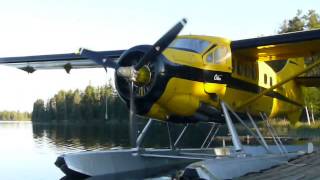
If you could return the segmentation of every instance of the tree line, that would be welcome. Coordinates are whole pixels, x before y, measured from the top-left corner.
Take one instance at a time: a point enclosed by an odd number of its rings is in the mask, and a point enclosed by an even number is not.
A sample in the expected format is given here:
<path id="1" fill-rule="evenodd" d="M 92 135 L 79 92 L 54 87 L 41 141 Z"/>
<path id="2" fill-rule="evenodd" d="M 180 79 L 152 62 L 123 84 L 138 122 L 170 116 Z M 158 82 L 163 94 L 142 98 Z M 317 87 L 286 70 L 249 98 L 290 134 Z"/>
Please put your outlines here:
<path id="1" fill-rule="evenodd" d="M 84 91 L 78 90 L 80 89 L 65 91 L 61 90 L 51 98 L 46 101 L 39 99 L 34 102 L 32 115 L 31 117 L 32 121 L 37 122 L 57 122 L 61 121 L 76 122 L 103 121 L 108 119 L 120 121 L 126 120 L 128 117 L 128 111 L 125 105 L 117 95 L 114 89 L 110 84 L 103 85 L 105 86 L 94 87 L 90 85 L 87 86 Z"/>
<path id="2" fill-rule="evenodd" d="M 0 114 L 0 121 L 29 121 L 31 118 L 31 113 L 27 112 L 13 111 L 1 111 Z"/>

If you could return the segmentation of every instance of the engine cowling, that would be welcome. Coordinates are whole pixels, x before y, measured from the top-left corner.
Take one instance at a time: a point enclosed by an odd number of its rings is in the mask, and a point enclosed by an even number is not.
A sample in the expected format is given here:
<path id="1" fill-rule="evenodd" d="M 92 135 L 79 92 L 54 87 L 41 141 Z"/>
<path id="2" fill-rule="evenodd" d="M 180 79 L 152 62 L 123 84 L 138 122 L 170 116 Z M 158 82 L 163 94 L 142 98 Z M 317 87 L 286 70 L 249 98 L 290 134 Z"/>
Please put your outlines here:
<path id="1" fill-rule="evenodd" d="M 122 100 L 126 103 L 128 108 L 130 104 L 130 86 L 132 81 L 134 84 L 134 102 L 136 105 L 136 113 L 139 115 L 145 115 L 149 111 L 151 107 L 154 103 L 162 94 L 161 89 L 164 89 L 164 85 L 160 83 L 164 81 L 165 76 L 164 69 L 164 63 L 161 59 L 161 56 L 147 64 L 142 68 L 139 69 L 139 73 L 136 73 L 141 77 L 135 77 L 134 81 L 123 76 L 118 73 L 121 68 L 124 69 L 123 67 L 127 67 L 129 68 L 138 63 L 139 60 L 149 51 L 152 46 L 146 45 L 139 45 L 129 49 L 119 58 L 118 67 L 115 72 L 115 83 L 117 91 Z"/>

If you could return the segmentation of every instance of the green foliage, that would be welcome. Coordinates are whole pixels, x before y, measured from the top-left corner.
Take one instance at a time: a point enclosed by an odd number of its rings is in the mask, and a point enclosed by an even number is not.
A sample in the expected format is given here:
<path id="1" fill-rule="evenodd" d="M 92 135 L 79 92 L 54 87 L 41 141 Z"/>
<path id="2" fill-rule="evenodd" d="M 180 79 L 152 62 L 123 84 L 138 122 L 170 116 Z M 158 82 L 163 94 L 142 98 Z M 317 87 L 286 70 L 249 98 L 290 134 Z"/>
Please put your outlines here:
<path id="1" fill-rule="evenodd" d="M 27 112 L 13 111 L 1 111 L 0 114 L 0 120 L 3 121 L 27 121 L 31 119 L 31 114 Z"/>
<path id="2" fill-rule="evenodd" d="M 316 13 L 315 10 L 309 10 L 307 14 L 303 17 L 306 21 L 306 27 L 309 29 L 316 29 L 320 28 L 320 18 L 319 14 Z"/>
<path id="3" fill-rule="evenodd" d="M 300 10 L 298 10 L 296 16 L 289 20 L 284 20 L 282 25 L 281 26 L 279 31 L 277 32 L 280 33 L 285 33 L 289 32 L 300 31 L 304 30 L 305 26 L 305 19 L 303 18 L 302 11 Z"/>
<path id="4" fill-rule="evenodd" d="M 41 122 L 50 122 L 59 121 L 76 122 L 83 121 L 81 122 L 94 121 L 101 121 L 105 120 L 106 114 L 106 103 L 108 108 L 107 114 L 110 119 L 117 119 L 119 120 L 128 118 L 128 111 L 124 104 L 116 94 L 114 90 L 111 85 L 107 85 L 99 87 L 94 87 L 90 85 L 85 88 L 84 92 L 77 89 L 73 91 L 72 90 L 66 91 L 61 90 L 53 97 L 48 100 L 46 105 L 43 100 L 37 100 L 34 104 L 32 115 L 32 121 Z"/>
<path id="5" fill-rule="evenodd" d="M 309 141 L 312 141 L 318 143 L 320 141 L 316 139 L 318 139 L 320 135 L 320 130 L 319 132 L 320 126 L 320 121 L 311 122 L 310 126 L 307 122 L 298 122 L 294 125 L 292 124 L 288 121 L 284 119 L 269 119 L 269 120 L 279 136 L 286 136 L 302 138 L 307 138 L 309 143 Z M 262 134 L 266 136 L 269 135 L 268 130 L 264 128 L 259 129 L 261 130 Z M 257 123 L 261 126 L 259 127 L 265 127 L 265 124 L 266 123 L 260 122 Z"/>
<path id="6" fill-rule="evenodd" d="M 311 87 L 305 88 L 307 87 L 303 88 L 303 92 L 305 101 L 305 105 L 307 106 L 309 111 L 314 114 L 315 119 L 316 119 L 320 118 L 320 92 L 319 88 Z"/>
<path id="7" fill-rule="evenodd" d="M 45 118 L 45 114 L 46 116 L 45 112 L 44 101 L 40 99 L 36 100 L 36 101 L 33 106 L 33 110 L 31 118 L 34 121 L 39 121 L 44 118 Z"/>
<path id="8" fill-rule="evenodd" d="M 296 17 L 295 15 L 292 19 L 286 20 L 284 20 L 278 31 L 279 34 L 285 33 L 298 31 L 315 29 L 320 28 L 320 19 L 319 14 L 316 13 L 315 10 L 309 10 L 308 13 L 307 13 L 303 15 L 301 10 L 297 10 Z"/>

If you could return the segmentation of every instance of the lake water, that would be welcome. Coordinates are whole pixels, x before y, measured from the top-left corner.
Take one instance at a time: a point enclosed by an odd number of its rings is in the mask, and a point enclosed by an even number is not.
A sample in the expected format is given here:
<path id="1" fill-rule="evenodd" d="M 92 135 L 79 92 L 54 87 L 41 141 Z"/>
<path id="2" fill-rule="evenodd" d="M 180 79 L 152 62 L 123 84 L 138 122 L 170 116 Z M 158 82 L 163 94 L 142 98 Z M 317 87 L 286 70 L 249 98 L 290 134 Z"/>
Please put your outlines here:
<path id="1" fill-rule="evenodd" d="M 57 156 L 65 152 L 69 152 L 71 150 L 66 146 L 57 146 L 51 140 L 45 136 L 40 137 L 34 134 L 32 124 L 31 122 L 0 122 L 0 141 L 1 145 L 0 152 L 0 179 L 15 180 L 25 179 L 26 180 L 48 180 L 59 179 L 65 175 L 57 168 L 53 165 Z"/>
<path id="2" fill-rule="evenodd" d="M 127 125 L 121 124 L 116 124 L 108 125 L 104 124 L 88 125 L 58 125 L 32 124 L 32 122 L 8 122 L 0 121 L 0 179 L 13 180 L 50 180 L 61 179 L 64 175 L 54 164 L 57 157 L 62 154 L 66 153 L 90 150 L 105 150 L 117 146 L 128 147 L 128 129 Z M 147 136 L 146 143 L 153 147 L 164 147 L 169 145 L 168 142 L 166 126 L 161 126 L 156 124 L 149 130 L 154 132 Z M 202 142 L 198 139 L 204 139 L 210 127 L 200 127 L 190 128 L 189 133 L 186 133 L 184 142 L 181 146 L 185 145 L 188 147 L 194 145 L 199 148 Z M 176 138 L 178 134 L 172 134 L 173 138 Z M 221 145 L 221 141 L 219 143 L 214 145 Z M 183 126 L 178 127 L 182 130 Z M 229 145 L 231 142 L 227 142 Z"/>
<path id="3" fill-rule="evenodd" d="M 128 128 L 127 123 L 117 124 L 104 124 L 64 125 L 40 124 L 32 124 L 32 122 L 10 122 L 0 121 L 0 179 L 13 180 L 51 180 L 60 179 L 65 175 L 54 164 L 57 157 L 62 154 L 90 150 L 104 150 L 118 146 L 129 147 Z M 169 147 L 166 125 L 162 123 L 156 123 L 150 129 L 153 133 L 148 135 L 145 140 L 145 144 L 154 147 Z M 190 144 L 200 147 L 202 141 L 196 140 L 199 138 L 204 139 L 210 127 L 206 126 L 202 127 L 191 128 L 187 134 L 184 142 L 181 146 L 185 145 L 189 147 Z M 172 136 L 176 138 L 178 134 L 172 132 Z M 143 127 L 144 120 L 139 126 Z M 181 130 L 183 126 L 176 127 Z"/>
<path id="4" fill-rule="evenodd" d="M 53 164 L 58 156 L 64 153 L 77 152 L 87 150 L 98 150 L 107 149 L 112 146 L 121 145 L 121 142 L 126 145 L 127 139 L 121 140 L 122 136 L 118 133 L 118 137 L 113 137 L 110 134 L 111 130 L 108 131 L 102 126 L 97 127 L 93 126 L 65 126 L 41 125 L 34 125 L 30 122 L 6 122 L 0 121 L 0 179 L 13 180 L 53 180 L 62 178 L 65 175 Z M 115 144 L 109 140 L 113 138 L 120 144 Z"/>
<path id="5" fill-rule="evenodd" d="M 41 124 L 32 124 L 32 122 L 12 122 L 0 121 L 0 179 L 13 180 L 50 180 L 61 179 L 65 175 L 54 164 L 58 156 L 62 154 L 67 153 L 91 150 L 106 150 L 116 146 L 129 147 L 128 128 L 127 124 L 102 124 L 65 125 Z M 155 123 L 154 131 L 157 135 L 149 139 L 149 145 L 154 146 L 168 146 L 168 141 L 166 134 L 166 126 L 157 126 Z M 158 134 L 165 134 L 164 136 Z"/>

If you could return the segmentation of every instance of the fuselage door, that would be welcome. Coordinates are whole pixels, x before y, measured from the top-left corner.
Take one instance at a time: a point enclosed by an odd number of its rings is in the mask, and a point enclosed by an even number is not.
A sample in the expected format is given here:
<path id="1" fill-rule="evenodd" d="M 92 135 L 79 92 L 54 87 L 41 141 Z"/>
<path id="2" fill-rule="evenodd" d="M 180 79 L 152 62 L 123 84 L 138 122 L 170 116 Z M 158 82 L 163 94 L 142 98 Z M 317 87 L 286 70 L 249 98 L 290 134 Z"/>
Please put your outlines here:
<path id="1" fill-rule="evenodd" d="M 204 83 L 204 88 L 207 93 L 214 93 L 216 94 L 222 91 L 221 86 L 216 84 L 218 84 L 225 85 L 230 77 L 232 70 L 231 56 L 231 52 L 229 47 L 225 45 L 215 45 L 204 54 L 203 59 L 205 70 L 204 75 L 205 85 Z"/>

